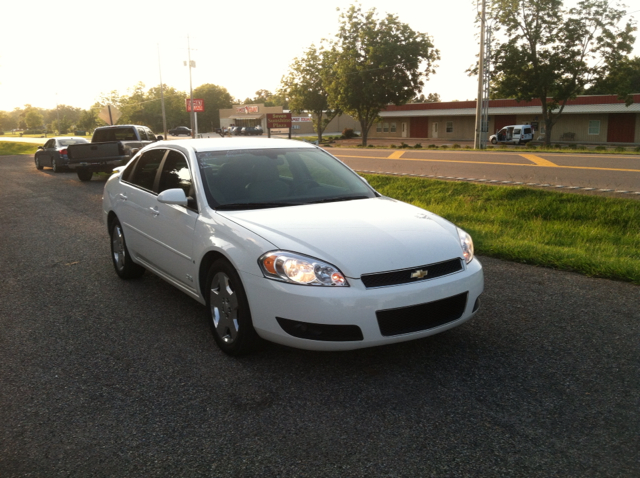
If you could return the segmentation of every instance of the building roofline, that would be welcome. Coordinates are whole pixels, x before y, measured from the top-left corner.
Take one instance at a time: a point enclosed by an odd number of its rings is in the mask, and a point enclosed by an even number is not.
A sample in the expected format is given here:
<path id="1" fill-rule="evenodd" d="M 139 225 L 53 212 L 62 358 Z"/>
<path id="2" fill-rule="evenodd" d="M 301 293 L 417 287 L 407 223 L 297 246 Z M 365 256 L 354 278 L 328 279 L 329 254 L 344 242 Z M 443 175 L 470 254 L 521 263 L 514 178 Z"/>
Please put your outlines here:
<path id="1" fill-rule="evenodd" d="M 402 105 L 398 106 L 392 105 L 387 106 L 383 112 L 407 111 L 440 110 L 448 110 L 476 108 L 476 100 L 468 101 L 463 101 L 428 103 L 418 103 Z M 586 105 L 625 104 L 625 99 L 619 99 L 617 95 L 583 95 L 567 101 L 567 106 Z M 539 99 L 531 101 L 518 101 L 514 99 L 495 99 L 489 101 L 489 108 L 508 107 L 541 107 L 542 105 Z M 640 103 L 640 93 L 632 95 L 634 103 Z"/>

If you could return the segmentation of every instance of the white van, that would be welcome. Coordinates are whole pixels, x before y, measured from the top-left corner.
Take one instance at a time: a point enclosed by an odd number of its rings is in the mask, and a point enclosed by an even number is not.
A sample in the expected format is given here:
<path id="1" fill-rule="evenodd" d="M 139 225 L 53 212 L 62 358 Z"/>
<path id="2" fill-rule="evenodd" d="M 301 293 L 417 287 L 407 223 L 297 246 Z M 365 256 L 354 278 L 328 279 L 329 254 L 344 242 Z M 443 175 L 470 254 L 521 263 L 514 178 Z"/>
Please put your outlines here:
<path id="1" fill-rule="evenodd" d="M 511 126 L 507 126 L 503 128 L 494 135 L 491 135 L 489 139 L 492 144 L 502 143 L 507 144 L 525 144 L 533 140 L 533 130 L 531 125 L 513 125 Z"/>

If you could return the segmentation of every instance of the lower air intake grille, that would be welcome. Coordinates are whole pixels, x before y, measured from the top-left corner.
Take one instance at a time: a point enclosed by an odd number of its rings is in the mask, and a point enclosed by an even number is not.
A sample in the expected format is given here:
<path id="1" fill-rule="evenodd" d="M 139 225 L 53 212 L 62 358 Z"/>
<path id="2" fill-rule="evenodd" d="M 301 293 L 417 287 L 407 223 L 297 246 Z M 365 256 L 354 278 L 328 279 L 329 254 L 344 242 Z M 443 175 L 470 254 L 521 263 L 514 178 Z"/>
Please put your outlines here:
<path id="1" fill-rule="evenodd" d="M 390 286 L 432 279 L 457 272 L 463 269 L 461 260 L 458 258 L 447 261 L 400 270 L 383 272 L 371 274 L 365 274 L 360 277 L 366 288 L 370 288 Z"/>
<path id="2" fill-rule="evenodd" d="M 391 336 L 421 331 L 440 326 L 449 322 L 454 321 L 460 318 L 464 312 L 466 305 L 468 292 L 432 302 L 407 307 L 377 311 L 376 314 L 380 330 L 383 336 Z"/>
<path id="3" fill-rule="evenodd" d="M 335 341 L 339 342 L 348 341 L 363 341 L 363 335 L 360 327 L 353 325 L 339 325 L 310 323 L 297 321 L 276 317 L 276 319 L 283 330 L 290 335 L 299 338 L 321 341 Z"/>

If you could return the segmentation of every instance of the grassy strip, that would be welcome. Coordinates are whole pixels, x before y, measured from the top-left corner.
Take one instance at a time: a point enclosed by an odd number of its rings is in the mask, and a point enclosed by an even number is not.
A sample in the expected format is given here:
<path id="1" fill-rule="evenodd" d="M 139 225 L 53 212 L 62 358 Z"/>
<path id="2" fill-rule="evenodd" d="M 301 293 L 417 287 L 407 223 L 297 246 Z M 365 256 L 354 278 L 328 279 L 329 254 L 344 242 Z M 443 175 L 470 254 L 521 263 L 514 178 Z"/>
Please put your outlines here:
<path id="1" fill-rule="evenodd" d="M 32 143 L 25 143 L 9 141 L 0 141 L 0 156 L 7 155 L 14 155 L 33 154 L 36 152 L 39 145 Z"/>
<path id="2" fill-rule="evenodd" d="M 640 285 L 640 202 L 630 199 L 608 198 L 546 191 L 521 187 L 494 186 L 436 180 L 375 175 L 365 175 L 371 185 L 383 194 L 429 210 L 452 221 L 471 234 L 478 254 L 547 267 L 578 272 L 591 276 L 627 281 Z"/>

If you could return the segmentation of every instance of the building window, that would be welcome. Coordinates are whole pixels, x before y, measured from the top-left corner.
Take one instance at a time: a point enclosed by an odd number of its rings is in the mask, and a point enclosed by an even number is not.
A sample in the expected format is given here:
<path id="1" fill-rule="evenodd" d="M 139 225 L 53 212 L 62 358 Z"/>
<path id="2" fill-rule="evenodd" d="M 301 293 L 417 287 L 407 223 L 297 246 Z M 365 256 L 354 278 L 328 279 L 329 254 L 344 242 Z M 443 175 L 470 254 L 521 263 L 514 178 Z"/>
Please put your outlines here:
<path id="1" fill-rule="evenodd" d="M 383 132 L 388 132 L 389 130 L 389 123 L 383 123 Z"/>
<path id="2" fill-rule="evenodd" d="M 588 134 L 591 135 L 599 135 L 600 133 L 600 120 L 591 120 L 589 121 Z"/>
<path id="3" fill-rule="evenodd" d="M 448 133 L 452 133 L 453 131 L 453 122 L 449 121 L 447 122 L 446 123 L 446 132 Z"/>
<path id="4" fill-rule="evenodd" d="M 395 133 L 396 131 L 396 123 L 394 122 L 390 124 L 390 132 Z"/>
<path id="5" fill-rule="evenodd" d="M 380 122 L 379 121 L 376 125 L 376 132 L 380 133 L 381 131 L 382 133 L 382 123 Z"/>

